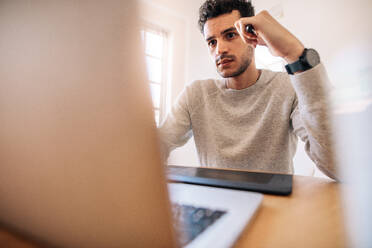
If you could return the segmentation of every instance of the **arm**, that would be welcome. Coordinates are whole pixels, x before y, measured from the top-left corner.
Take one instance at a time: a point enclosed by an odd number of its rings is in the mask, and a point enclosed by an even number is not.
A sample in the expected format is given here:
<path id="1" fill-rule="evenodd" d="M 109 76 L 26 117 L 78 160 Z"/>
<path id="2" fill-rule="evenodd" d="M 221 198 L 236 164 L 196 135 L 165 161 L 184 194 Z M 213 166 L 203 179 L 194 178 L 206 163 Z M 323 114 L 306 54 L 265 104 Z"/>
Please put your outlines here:
<path id="1" fill-rule="evenodd" d="M 298 60 L 304 49 L 304 45 L 292 34 L 284 27 L 278 22 L 266 11 L 263 11 L 255 16 L 242 18 L 235 23 L 235 26 L 244 42 L 254 45 L 255 47 L 258 45 L 267 46 L 270 52 L 273 56 L 277 56 L 281 57 L 287 61 L 288 63 L 292 63 Z M 257 35 L 252 34 L 245 31 L 245 26 L 249 24 L 253 25 L 254 28 Z"/>
<path id="2" fill-rule="evenodd" d="M 294 133 L 302 139 L 305 143 L 305 148 L 310 158 L 315 162 L 319 169 L 329 176 L 335 179 L 337 174 L 335 170 L 331 138 L 331 126 L 329 118 L 329 106 L 327 92 L 327 87 L 329 83 L 325 69 L 321 63 L 313 68 L 303 72 L 299 72 L 290 77 L 293 86 L 296 92 L 298 98 L 294 105 L 291 117 L 291 122 Z M 255 16 L 243 18 L 237 21 L 235 25 L 240 35 L 245 42 L 255 46 L 260 45 L 267 46 L 273 56 L 279 56 L 286 60 L 288 64 L 298 60 L 304 50 L 303 44 L 292 34 L 272 17 L 266 10 Z M 245 28 L 248 24 L 253 25 L 256 35 L 246 32 Z"/>
<path id="3" fill-rule="evenodd" d="M 165 120 L 159 128 L 158 130 L 160 137 L 161 148 L 164 160 L 166 161 L 171 151 L 177 147 L 184 145 L 192 136 L 190 114 L 188 106 L 187 88 L 178 96 L 176 103 L 172 107 L 170 112 L 167 116 Z"/>
<path id="4" fill-rule="evenodd" d="M 291 122 L 293 131 L 305 144 L 305 150 L 312 160 L 323 173 L 332 178 L 338 180 L 338 174 L 335 168 L 332 139 L 332 133 L 330 119 L 330 107 L 328 94 L 329 82 L 324 66 L 320 63 L 319 65 L 307 71 L 291 76 L 290 77 L 291 82 L 296 92 L 297 98 L 291 116 Z"/>

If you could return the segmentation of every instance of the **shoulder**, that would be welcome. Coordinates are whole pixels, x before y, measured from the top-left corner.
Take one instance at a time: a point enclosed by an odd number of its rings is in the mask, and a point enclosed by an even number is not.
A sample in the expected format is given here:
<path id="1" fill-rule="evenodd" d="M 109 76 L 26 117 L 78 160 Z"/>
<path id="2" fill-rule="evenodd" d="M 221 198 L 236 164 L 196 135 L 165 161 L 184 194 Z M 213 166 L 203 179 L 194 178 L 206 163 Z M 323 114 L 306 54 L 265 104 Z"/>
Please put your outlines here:
<path id="1" fill-rule="evenodd" d="M 276 101 L 282 105 L 285 103 L 292 105 L 296 102 L 297 96 L 295 91 L 292 85 L 289 75 L 285 72 L 276 72 L 268 70 L 263 70 L 261 76 L 262 74 L 261 90 L 263 95 L 267 96 L 272 101 Z"/>
<path id="2" fill-rule="evenodd" d="M 217 95 L 221 92 L 223 83 L 222 80 L 214 79 L 206 79 L 204 80 L 196 80 L 185 86 L 184 90 L 181 94 L 181 99 L 182 97 L 185 102 L 185 103 L 188 107 L 189 111 L 191 111 L 205 104 L 208 100 L 210 98 Z"/>
<path id="3" fill-rule="evenodd" d="M 185 92 L 189 97 L 191 99 L 199 99 L 213 95 L 221 91 L 223 84 L 222 80 L 214 79 L 206 79 L 204 80 L 196 80 L 191 83 L 185 87 Z"/>
<path id="4" fill-rule="evenodd" d="M 218 90 L 220 87 L 222 83 L 222 80 L 214 79 L 206 79 L 202 80 L 196 80 L 192 82 L 188 85 L 185 87 L 188 88 L 189 90 L 198 91 L 203 91 L 203 93 L 212 93 Z"/>
<path id="5" fill-rule="evenodd" d="M 284 85 L 289 83 L 290 85 L 290 80 L 289 75 L 285 72 L 280 72 L 263 69 L 262 72 L 262 76 L 265 77 L 265 81 L 270 84 L 271 83 L 282 84 Z"/>
<path id="6" fill-rule="evenodd" d="M 263 70 L 262 74 L 265 78 L 264 77 L 264 82 L 266 86 L 274 89 L 281 92 L 286 92 L 293 95 L 295 94 L 289 75 L 285 72 L 276 72 L 268 70 Z"/>

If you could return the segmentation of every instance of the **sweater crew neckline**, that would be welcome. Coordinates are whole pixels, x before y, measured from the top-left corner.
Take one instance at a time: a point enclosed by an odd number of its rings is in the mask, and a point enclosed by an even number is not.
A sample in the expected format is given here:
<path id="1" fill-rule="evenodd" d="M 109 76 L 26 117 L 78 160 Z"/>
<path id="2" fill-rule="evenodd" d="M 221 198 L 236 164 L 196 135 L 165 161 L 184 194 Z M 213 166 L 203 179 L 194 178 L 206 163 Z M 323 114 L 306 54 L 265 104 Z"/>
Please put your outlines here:
<path id="1" fill-rule="evenodd" d="M 261 69 L 261 74 L 256 82 L 252 85 L 246 88 L 238 90 L 236 89 L 227 88 L 226 85 L 226 80 L 228 80 L 224 78 L 222 79 L 216 80 L 219 87 L 224 93 L 232 94 L 241 93 L 245 93 L 251 91 L 252 91 L 269 80 L 266 79 L 268 79 L 270 72 L 270 71 L 263 69 Z"/>

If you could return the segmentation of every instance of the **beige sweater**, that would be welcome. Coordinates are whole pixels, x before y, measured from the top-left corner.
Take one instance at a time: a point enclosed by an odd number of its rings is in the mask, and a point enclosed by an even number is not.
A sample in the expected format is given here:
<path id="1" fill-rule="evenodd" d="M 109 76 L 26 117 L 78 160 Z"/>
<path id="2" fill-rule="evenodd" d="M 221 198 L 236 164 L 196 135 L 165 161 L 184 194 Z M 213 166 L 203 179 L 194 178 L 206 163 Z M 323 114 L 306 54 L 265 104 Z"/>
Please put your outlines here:
<path id="1" fill-rule="evenodd" d="M 227 89 L 225 85 L 225 79 L 214 79 L 195 81 L 184 89 L 165 120 L 159 129 L 163 149 L 167 158 L 171 150 L 186 143 L 193 134 L 201 166 L 265 171 L 285 173 L 293 173 L 293 158 L 296 151 L 297 137 L 304 141 L 307 154 L 326 175 L 335 178 L 336 174 L 332 157 L 330 125 L 328 115 L 327 89 L 329 84 L 324 66 L 321 64 L 312 69 L 290 77 L 287 73 L 282 73 L 263 70 L 259 79 L 254 85 L 242 90 Z"/>

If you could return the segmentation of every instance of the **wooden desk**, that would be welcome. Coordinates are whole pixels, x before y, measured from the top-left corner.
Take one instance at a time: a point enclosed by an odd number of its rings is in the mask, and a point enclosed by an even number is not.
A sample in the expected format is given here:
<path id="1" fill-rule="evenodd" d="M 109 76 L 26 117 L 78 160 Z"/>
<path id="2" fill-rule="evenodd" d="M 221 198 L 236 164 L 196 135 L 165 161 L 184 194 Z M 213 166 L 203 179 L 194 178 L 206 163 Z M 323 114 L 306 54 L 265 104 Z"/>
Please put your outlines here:
<path id="1" fill-rule="evenodd" d="M 312 177 L 294 176 L 293 193 L 287 197 L 269 195 L 265 195 L 260 209 L 255 218 L 242 234 L 236 245 L 237 248 L 246 247 L 255 247 L 259 248 L 264 247 L 272 248 L 279 247 L 310 248 L 335 247 L 339 248 L 343 247 L 347 247 L 346 234 L 344 226 L 340 184 L 334 182 L 330 180 Z"/>
<path id="2" fill-rule="evenodd" d="M 311 177 L 295 176 L 293 192 L 291 196 L 281 196 L 265 195 L 261 208 L 251 223 L 243 232 L 236 244 L 236 248 L 249 247 L 264 247 L 273 248 L 280 247 L 291 248 L 289 247 L 299 248 L 312 247 L 310 248 L 335 247 L 339 248 L 347 247 L 346 236 L 343 220 L 342 205 L 340 197 L 340 185 L 329 180 Z M 36 246 L 9 232 L 0 228 L 0 247 L 17 248 L 35 248 Z"/>

